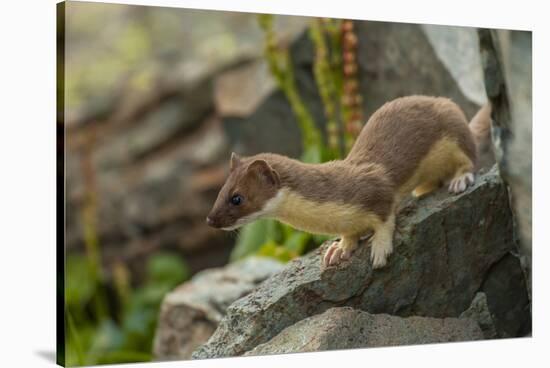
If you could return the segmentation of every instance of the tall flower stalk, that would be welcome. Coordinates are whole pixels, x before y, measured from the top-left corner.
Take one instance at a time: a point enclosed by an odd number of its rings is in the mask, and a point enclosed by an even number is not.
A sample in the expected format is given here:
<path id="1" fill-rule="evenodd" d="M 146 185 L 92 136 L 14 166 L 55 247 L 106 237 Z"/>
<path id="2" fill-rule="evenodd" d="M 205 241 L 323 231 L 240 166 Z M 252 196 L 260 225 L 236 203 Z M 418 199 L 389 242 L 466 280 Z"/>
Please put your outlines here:
<path id="1" fill-rule="evenodd" d="M 292 62 L 287 48 L 278 45 L 273 26 L 273 15 L 265 14 L 259 15 L 259 23 L 265 35 L 265 46 L 264 53 L 271 72 L 275 79 L 279 87 L 284 93 L 287 98 L 296 117 L 302 133 L 303 144 L 305 153 L 312 150 L 320 150 L 322 146 L 322 137 L 320 132 L 317 128 L 313 118 L 303 101 L 298 91 L 295 80 Z M 320 161 L 320 152 L 317 153 L 318 159 Z"/>
<path id="2" fill-rule="evenodd" d="M 327 120 L 327 142 L 328 148 L 334 156 L 341 156 L 341 150 L 339 146 L 339 140 L 340 130 L 338 124 L 339 119 L 338 108 L 338 99 L 337 101 L 338 91 L 334 74 L 332 70 L 331 60 L 327 43 L 324 24 L 328 21 L 324 19 L 314 19 L 311 24 L 309 31 L 310 36 L 315 48 L 315 53 L 313 71 L 321 99 L 323 103 L 325 116 Z"/>
<path id="3" fill-rule="evenodd" d="M 103 286 L 104 278 L 101 262 L 101 255 L 100 246 L 97 228 L 97 190 L 95 170 L 93 162 L 93 156 L 94 136 L 86 138 L 80 160 L 81 168 L 85 191 L 84 199 L 81 211 L 81 217 L 86 257 L 90 276 L 92 277 L 97 292 L 94 301 L 94 308 L 96 317 L 100 320 L 106 317 L 108 313 L 107 301 Z"/>
<path id="4" fill-rule="evenodd" d="M 345 133 L 345 140 L 346 150 L 349 151 L 361 130 L 363 117 L 362 108 L 362 97 L 359 91 L 358 69 L 357 58 L 357 52 L 358 40 L 354 30 L 354 23 L 350 20 L 344 20 L 341 25 L 342 34 L 343 78 L 343 86 L 342 101 L 344 117 Z"/>

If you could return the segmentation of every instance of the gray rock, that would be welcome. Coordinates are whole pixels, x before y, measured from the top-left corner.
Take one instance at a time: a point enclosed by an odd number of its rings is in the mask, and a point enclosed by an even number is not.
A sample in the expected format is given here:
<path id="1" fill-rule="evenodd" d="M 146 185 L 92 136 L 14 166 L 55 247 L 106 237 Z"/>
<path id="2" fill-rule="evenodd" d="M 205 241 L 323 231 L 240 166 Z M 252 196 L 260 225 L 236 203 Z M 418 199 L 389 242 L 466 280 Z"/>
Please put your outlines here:
<path id="1" fill-rule="evenodd" d="M 106 115 L 115 109 L 120 97 L 121 86 L 143 95 L 167 83 L 191 84 L 212 74 L 219 70 L 242 60 L 262 57 L 264 36 L 258 24 L 257 15 L 250 13 L 147 6 L 131 6 L 119 4 L 104 4 L 75 2 L 66 4 L 67 20 L 65 27 L 67 41 L 65 62 L 66 68 L 66 97 L 67 123 L 71 125 L 84 123 Z M 303 31 L 310 18 L 295 16 L 277 16 L 275 24 L 278 40 L 282 43 L 290 42 Z M 103 24 L 116 24 L 116 27 L 99 27 Z"/>
<path id="2" fill-rule="evenodd" d="M 348 307 L 330 308 L 322 313 L 302 320 L 293 325 L 286 328 L 266 343 L 260 345 L 243 355 L 256 355 L 322 351 L 329 350 L 409 345 L 448 342 L 467 341 L 483 339 L 482 331 L 473 319 L 413 317 L 405 318 L 383 314 L 373 314 Z"/>
<path id="3" fill-rule="evenodd" d="M 223 116 L 229 116 L 244 117 L 248 116 L 254 112 L 265 98 L 272 93 L 276 86 L 266 61 L 262 59 L 260 59 L 226 71 L 217 76 L 214 82 L 214 99 L 217 113 Z"/>
<path id="4" fill-rule="evenodd" d="M 460 318 L 468 318 L 476 321 L 483 332 L 484 338 L 487 339 L 493 339 L 497 337 L 496 329 L 488 306 L 486 294 L 482 292 L 478 292 L 475 296 L 470 306 L 467 310 L 460 314 Z"/>
<path id="5" fill-rule="evenodd" d="M 143 161 L 152 156 L 176 137 L 186 135 L 198 128 L 212 111 L 213 107 L 210 84 L 205 82 L 202 86 L 196 88 L 190 93 L 181 93 L 165 101 L 141 118 L 136 120 L 129 126 L 125 126 L 122 132 L 107 135 L 102 143 L 97 146 L 96 152 L 98 169 L 102 171 L 118 170 L 123 167 Z"/>
<path id="6" fill-rule="evenodd" d="M 414 94 L 422 94 L 448 97 L 454 100 L 465 112 L 470 119 L 479 108 L 478 101 L 479 97 L 468 97 L 480 93 L 472 91 L 482 88 L 482 80 L 476 77 L 475 70 L 476 57 L 472 55 L 473 59 L 468 58 L 469 72 L 460 71 L 456 65 L 448 61 L 452 56 L 448 50 L 442 50 L 441 44 L 447 41 L 436 39 L 433 35 L 433 28 L 414 24 L 375 22 L 355 22 L 359 41 L 358 55 L 360 86 L 363 96 L 365 116 L 369 116 L 379 107 L 386 102 L 397 97 Z M 462 34 L 460 36 L 450 28 L 438 37 L 446 37 L 458 47 L 457 41 L 468 50 L 476 46 L 475 41 Z"/>
<path id="7" fill-rule="evenodd" d="M 369 260 L 370 248 L 364 244 L 358 248 L 351 259 L 337 267 L 323 268 L 321 258 L 328 245 L 324 245 L 315 251 L 289 263 L 285 270 L 271 277 L 250 294 L 232 304 L 209 341 L 193 353 L 193 358 L 204 358 L 240 355 L 269 340 L 285 328 L 303 319 L 336 306 L 349 306 L 375 314 L 384 313 L 401 316 L 446 317 L 457 317 L 468 308 L 476 293 L 481 290 L 486 293 L 490 310 L 499 336 L 523 336 L 530 328 L 529 302 L 519 262 L 514 254 L 516 247 L 507 191 L 497 171 L 494 167 L 490 172 L 480 175 L 473 186 L 460 195 L 451 195 L 442 190 L 421 200 L 411 202 L 400 209 L 394 241 L 395 250 L 386 267 L 379 270 L 372 270 Z"/>
<path id="8" fill-rule="evenodd" d="M 231 144 L 235 151 L 247 155 L 263 152 L 273 152 L 298 158 L 302 153 L 301 138 L 301 133 L 295 116 L 286 97 L 282 91 L 276 89 L 258 107 L 253 113 L 243 119 L 227 119 L 224 125 Z M 290 52 L 293 63 L 293 69 L 296 80 L 296 85 L 299 93 L 310 112 L 318 128 L 323 132 L 326 121 L 324 113 L 324 108 L 320 98 L 312 71 L 314 51 L 308 32 L 303 32 L 297 40 L 290 45 Z"/>
<path id="9" fill-rule="evenodd" d="M 103 258 L 106 263 L 121 258 L 139 276 L 144 267 L 140 262 L 150 253 L 163 248 L 177 249 L 186 258 L 193 272 L 208 267 L 221 266 L 227 262 L 231 245 L 235 241 L 227 234 L 208 227 L 204 220 L 226 176 L 228 148 L 219 120 L 209 120 L 184 137 L 170 136 L 181 141 L 176 144 L 169 139 L 155 148 L 150 146 L 149 154 L 138 160 L 129 159 L 130 165 L 108 165 L 109 160 L 121 162 L 127 159 L 129 150 L 123 150 L 124 155 L 98 155 L 112 145 L 108 144 L 98 149 L 98 154 L 94 156 L 98 214 L 97 231 L 101 241 Z M 67 226 L 67 248 L 74 251 L 84 245 L 80 211 L 85 190 L 80 162 L 81 156 L 73 152 L 67 155 L 67 217 L 71 219 Z M 118 135 L 112 139 L 123 145 L 124 135 Z M 132 136 L 133 129 L 128 129 L 128 135 Z"/>
<path id="10" fill-rule="evenodd" d="M 478 31 L 487 94 L 493 106 L 493 142 L 497 150 L 497 156 L 502 175 L 510 188 L 512 204 L 517 224 L 524 264 L 529 278 L 531 274 L 532 212 L 532 54 L 531 32 L 515 31 L 492 31 L 484 29 Z"/>
<path id="11" fill-rule="evenodd" d="M 413 94 L 422 94 L 449 97 L 459 104 L 470 119 L 477 111 L 481 102 L 485 101 L 479 56 L 474 52 L 478 47 L 475 31 L 467 28 L 452 27 L 437 37 L 433 34 L 448 27 L 427 27 L 411 24 L 381 22 L 355 21 L 358 40 L 358 58 L 360 91 L 363 98 L 363 110 L 366 118 L 386 102 L 398 97 Z M 254 113 L 244 119 L 226 119 L 224 124 L 232 149 L 246 155 L 269 151 L 299 158 L 301 151 L 300 131 L 297 126 L 296 119 L 283 93 L 275 90 L 258 108 Z M 319 128 L 324 131 L 326 121 L 322 104 L 312 72 L 314 49 L 308 34 L 304 32 L 290 47 L 298 90 L 304 102 L 312 114 Z M 453 48 L 443 48 L 446 41 L 453 42 Z M 460 47 L 460 57 L 456 57 L 456 51 Z M 463 52 L 463 46 L 468 52 Z"/>
<path id="12" fill-rule="evenodd" d="M 161 306 L 160 316 L 154 341 L 154 350 L 155 358 L 159 360 L 184 359 L 189 359 L 193 350 L 206 341 L 214 331 L 223 316 L 228 305 L 247 294 L 261 282 L 283 268 L 282 264 L 271 259 L 250 257 L 242 261 L 231 264 L 223 268 L 206 270 L 198 273 L 190 280 L 166 295 Z"/>
<path id="13" fill-rule="evenodd" d="M 433 25 L 420 25 L 426 35 L 436 54 L 456 81 L 458 86 L 464 95 L 471 101 L 479 105 L 485 104 L 487 100 L 486 92 L 484 87 L 483 74 L 479 49 L 479 42 L 476 28 Z"/>
<path id="14" fill-rule="evenodd" d="M 89 186 L 94 193 L 97 209 L 97 236 L 101 243 L 103 264 L 107 270 L 113 261 L 122 261 L 130 267 L 133 281 L 141 279 L 144 262 L 148 255 L 160 249 L 176 251 L 185 258 L 193 272 L 208 267 L 215 267 L 226 263 L 234 239 L 222 232 L 209 229 L 204 220 L 223 182 L 230 150 L 216 108 L 213 88 L 218 75 L 236 74 L 245 63 L 262 64 L 264 37 L 255 14 L 235 12 L 75 2 L 66 5 L 65 43 L 65 108 L 59 118 L 66 128 L 67 223 L 67 250 L 83 252 L 84 242 L 81 211 Z M 301 34 L 310 18 L 291 16 L 277 16 L 275 24 L 278 43 L 287 44 Z M 80 153 L 90 144 L 90 177 L 96 182 L 92 185 L 85 185 Z M 247 108 L 254 110 L 266 95 L 257 93 Z M 260 84 L 270 90 L 268 83 L 261 83 L 265 74 L 260 73 L 260 80 L 248 90 Z M 208 176 L 211 180 L 204 186 L 194 185 Z M 101 23 L 115 26 L 98 27 Z"/>

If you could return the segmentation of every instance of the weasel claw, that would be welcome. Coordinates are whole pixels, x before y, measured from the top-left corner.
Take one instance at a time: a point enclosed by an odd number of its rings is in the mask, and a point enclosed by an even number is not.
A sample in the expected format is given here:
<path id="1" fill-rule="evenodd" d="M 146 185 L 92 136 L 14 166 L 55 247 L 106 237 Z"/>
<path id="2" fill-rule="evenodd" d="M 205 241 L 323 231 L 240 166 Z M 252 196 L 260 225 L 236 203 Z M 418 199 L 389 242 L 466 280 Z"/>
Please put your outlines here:
<path id="1" fill-rule="evenodd" d="M 323 258 L 323 265 L 328 266 L 336 265 L 342 261 L 342 260 L 346 260 L 350 258 L 353 251 L 353 249 L 345 246 L 342 240 L 337 240 L 332 243 L 327 250 Z"/>
<path id="2" fill-rule="evenodd" d="M 451 181 L 449 185 L 449 192 L 457 194 L 462 192 L 464 191 L 470 186 L 474 184 L 474 175 L 471 173 L 466 173 L 453 179 Z"/>

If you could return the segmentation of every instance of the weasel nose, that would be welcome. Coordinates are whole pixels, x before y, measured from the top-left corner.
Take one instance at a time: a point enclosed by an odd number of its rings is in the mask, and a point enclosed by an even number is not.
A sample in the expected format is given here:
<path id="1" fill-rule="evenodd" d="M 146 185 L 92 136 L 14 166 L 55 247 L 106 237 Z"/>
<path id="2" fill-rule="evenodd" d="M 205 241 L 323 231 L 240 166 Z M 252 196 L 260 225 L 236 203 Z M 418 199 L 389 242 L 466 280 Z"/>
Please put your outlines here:
<path id="1" fill-rule="evenodd" d="M 207 225 L 212 226 L 213 226 L 214 222 L 210 217 L 207 217 L 206 220 Z"/>

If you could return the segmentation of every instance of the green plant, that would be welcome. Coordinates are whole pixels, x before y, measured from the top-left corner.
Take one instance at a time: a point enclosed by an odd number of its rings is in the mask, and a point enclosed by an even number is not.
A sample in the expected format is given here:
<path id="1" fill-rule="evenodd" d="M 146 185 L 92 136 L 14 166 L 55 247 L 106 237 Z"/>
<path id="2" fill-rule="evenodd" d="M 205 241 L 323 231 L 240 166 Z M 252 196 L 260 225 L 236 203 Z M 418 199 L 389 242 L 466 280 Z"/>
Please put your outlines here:
<path id="1" fill-rule="evenodd" d="M 345 142 L 346 150 L 350 150 L 357 137 L 361 130 L 363 117 L 362 110 L 362 97 L 359 91 L 358 69 L 357 56 L 358 39 L 354 31 L 354 23 L 350 20 L 344 20 L 341 24 L 342 56 L 342 62 L 341 69 L 343 82 L 341 88 L 342 109 L 345 128 Z"/>
<path id="2" fill-rule="evenodd" d="M 323 145 L 321 133 L 317 127 L 311 114 L 302 100 L 296 85 L 291 57 L 288 48 L 278 45 L 273 26 L 273 15 L 263 14 L 259 16 L 259 24 L 263 31 L 265 36 L 265 43 L 264 54 L 269 66 L 271 73 L 275 79 L 279 87 L 285 94 L 297 119 L 298 124 L 301 130 L 303 146 L 303 154 L 302 159 L 306 162 L 316 163 L 321 162 Z"/>
<path id="3" fill-rule="evenodd" d="M 323 21 L 320 19 L 313 20 L 309 29 L 310 38 L 315 46 L 314 70 L 314 74 L 320 96 L 324 106 L 324 110 L 327 121 L 327 146 L 334 156 L 338 157 L 341 150 L 339 148 L 339 130 L 338 123 L 339 119 L 337 111 L 338 104 L 336 100 L 337 92 L 337 88 L 332 69 L 333 65 L 331 65 L 329 57 L 329 50 L 323 26 Z"/>
<path id="4" fill-rule="evenodd" d="M 84 179 L 86 194 L 81 211 L 81 217 L 85 247 L 84 254 L 68 254 L 66 258 L 65 291 L 66 308 L 65 312 L 66 332 L 65 362 L 66 366 L 151 361 L 152 343 L 156 326 L 160 304 L 165 294 L 182 282 L 189 278 L 190 273 L 186 264 L 177 254 L 167 253 L 157 253 L 147 260 L 144 282 L 139 287 L 132 287 L 130 273 L 122 261 L 115 262 L 106 273 L 102 265 L 100 241 L 97 230 L 97 219 L 96 210 L 98 193 L 96 189 L 93 163 L 91 155 L 93 140 L 88 140 L 81 161 L 82 174 Z"/>
<path id="5" fill-rule="evenodd" d="M 148 258 L 144 284 L 133 289 L 128 283 L 125 287 L 124 298 L 118 292 L 114 304 L 118 306 L 109 308 L 107 314 L 98 314 L 95 301 L 100 294 L 98 288 L 108 289 L 106 284 L 100 285 L 94 284 L 88 268 L 83 266 L 89 261 L 82 255 L 70 255 L 66 261 L 67 269 L 66 278 L 67 282 L 66 293 L 66 323 L 68 328 L 66 346 L 66 366 L 151 361 L 152 343 L 156 326 L 160 304 L 164 295 L 189 277 L 188 267 L 179 256 L 169 253 L 158 253 Z M 118 272 L 114 270 L 113 277 Z"/>
<path id="6" fill-rule="evenodd" d="M 288 48 L 278 45 L 273 25 L 274 19 L 273 15 L 259 15 L 259 23 L 265 35 L 265 57 L 270 67 L 271 72 L 279 87 L 287 98 L 295 115 L 302 134 L 303 150 L 302 161 L 310 163 L 318 163 L 334 159 L 342 158 L 351 147 L 361 127 L 360 122 L 362 118 L 360 103 L 361 97 L 358 91 L 358 85 L 356 55 L 357 39 L 353 31 L 353 22 L 328 19 L 313 19 L 309 28 L 309 35 L 315 49 L 313 70 L 317 87 L 322 101 L 327 122 L 327 142 L 323 142 L 322 136 L 298 91 L 294 77 L 292 62 Z M 231 257 L 232 261 L 254 254 L 271 257 L 286 262 L 316 247 L 329 238 L 325 236 L 316 236 L 298 231 L 270 219 L 264 219 L 244 226 L 240 231 Z"/>

